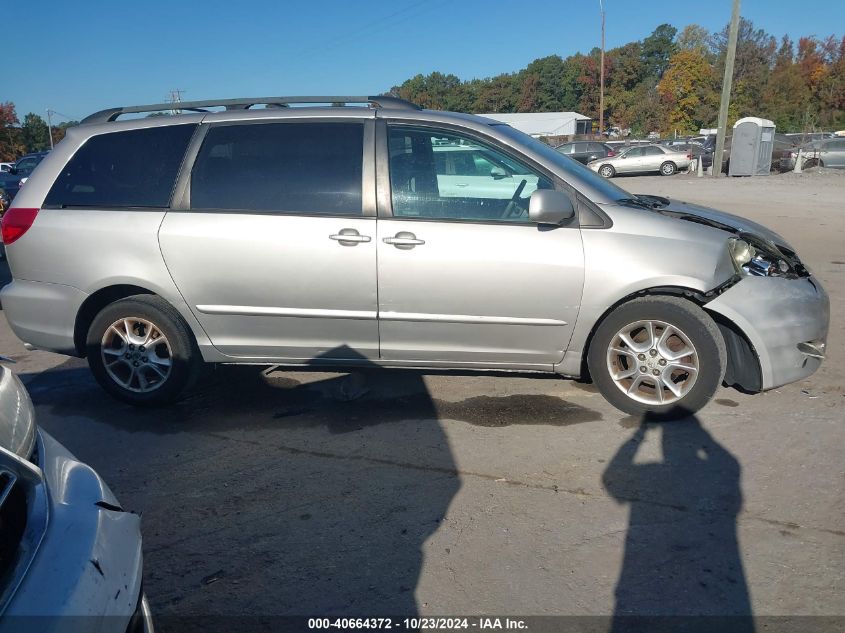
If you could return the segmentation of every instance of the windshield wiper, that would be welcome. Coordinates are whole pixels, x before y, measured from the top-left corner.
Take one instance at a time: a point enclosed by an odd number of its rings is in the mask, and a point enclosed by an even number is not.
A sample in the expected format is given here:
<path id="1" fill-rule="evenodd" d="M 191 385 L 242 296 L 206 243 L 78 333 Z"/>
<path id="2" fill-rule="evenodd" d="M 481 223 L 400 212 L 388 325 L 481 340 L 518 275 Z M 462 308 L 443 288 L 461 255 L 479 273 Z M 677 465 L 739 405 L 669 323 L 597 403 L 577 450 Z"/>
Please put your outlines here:
<path id="1" fill-rule="evenodd" d="M 659 196 L 646 194 L 637 194 L 636 198 L 648 205 L 651 208 L 658 209 L 666 207 L 670 204 L 670 200 L 667 198 Z"/>
<path id="2" fill-rule="evenodd" d="M 653 209 L 654 207 L 650 203 L 636 196 L 629 198 L 622 198 L 615 200 L 619 204 L 626 205 L 635 206 L 647 209 Z"/>

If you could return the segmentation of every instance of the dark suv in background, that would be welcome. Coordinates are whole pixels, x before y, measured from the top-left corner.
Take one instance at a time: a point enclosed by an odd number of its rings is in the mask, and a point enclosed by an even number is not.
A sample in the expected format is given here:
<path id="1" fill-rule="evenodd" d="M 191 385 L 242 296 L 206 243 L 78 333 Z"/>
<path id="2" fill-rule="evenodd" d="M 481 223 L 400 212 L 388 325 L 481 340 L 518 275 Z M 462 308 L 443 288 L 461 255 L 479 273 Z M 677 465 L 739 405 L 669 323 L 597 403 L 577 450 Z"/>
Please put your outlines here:
<path id="1" fill-rule="evenodd" d="M 48 155 L 48 151 L 28 153 L 18 159 L 12 167 L 9 172 L 0 172 L 0 189 L 4 190 L 10 199 L 14 198 L 20 188 L 21 180 L 28 178 L 37 165 Z"/>
<path id="2" fill-rule="evenodd" d="M 577 141 L 565 143 L 555 148 L 559 152 L 568 156 L 584 164 L 594 160 L 615 156 L 616 152 L 609 146 L 603 143 L 594 141 Z"/>

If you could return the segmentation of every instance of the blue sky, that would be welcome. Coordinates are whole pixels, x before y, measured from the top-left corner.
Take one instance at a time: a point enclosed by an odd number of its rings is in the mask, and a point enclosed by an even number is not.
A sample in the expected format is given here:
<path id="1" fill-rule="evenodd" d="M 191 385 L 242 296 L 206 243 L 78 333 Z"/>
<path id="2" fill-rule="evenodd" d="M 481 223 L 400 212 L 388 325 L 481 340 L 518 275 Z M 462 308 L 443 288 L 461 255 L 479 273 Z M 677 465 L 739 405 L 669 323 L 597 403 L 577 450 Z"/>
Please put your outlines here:
<path id="1" fill-rule="evenodd" d="M 76 119 L 104 107 L 164 101 L 170 89 L 183 89 L 183 99 L 306 94 L 365 94 L 382 92 L 411 76 L 436 70 L 468 79 L 518 70 L 537 57 L 585 52 L 600 43 L 599 0 L 395 0 L 387 2 L 252 0 L 146 0 L 136 3 L 93 0 L 18 0 L 4 3 L 3 47 L 6 55 L 0 101 L 13 100 L 20 118 L 30 110 L 44 116 L 47 107 Z M 607 49 L 646 36 L 663 21 L 680 28 L 694 22 L 716 31 L 730 20 L 731 1 L 605 0 Z M 845 19 L 845 0 L 814 2 L 812 11 L 792 0 L 742 0 L 742 15 L 776 36 L 841 35 Z"/>

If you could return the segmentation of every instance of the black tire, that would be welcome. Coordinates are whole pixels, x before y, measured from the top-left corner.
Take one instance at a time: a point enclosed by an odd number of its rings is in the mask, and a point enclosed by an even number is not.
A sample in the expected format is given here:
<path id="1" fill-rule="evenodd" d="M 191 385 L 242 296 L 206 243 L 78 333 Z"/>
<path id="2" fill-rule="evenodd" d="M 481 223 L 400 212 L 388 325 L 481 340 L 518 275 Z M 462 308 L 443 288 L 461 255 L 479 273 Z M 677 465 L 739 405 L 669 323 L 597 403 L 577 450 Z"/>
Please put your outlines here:
<path id="1" fill-rule="evenodd" d="M 98 313 L 90 325 L 86 340 L 86 349 L 89 366 L 98 383 L 110 394 L 118 399 L 134 405 L 149 406 L 164 404 L 175 401 L 196 382 L 203 369 L 202 357 L 188 325 L 175 309 L 160 297 L 153 295 L 135 295 L 109 304 Z M 135 317 L 149 321 L 166 337 L 169 345 L 168 356 L 170 363 L 169 373 L 151 391 L 139 392 L 125 387 L 110 375 L 103 360 L 102 343 L 104 335 L 111 325 L 122 319 Z"/>
<path id="2" fill-rule="evenodd" d="M 716 324 L 710 316 L 690 301 L 675 297 L 642 297 L 625 303 L 606 316 L 594 334 L 588 353 L 588 366 L 592 379 L 604 397 L 619 410 L 632 415 L 646 415 L 663 419 L 673 419 L 690 415 L 707 404 L 723 381 L 727 363 L 727 354 L 724 340 Z M 628 396 L 612 378 L 608 366 L 608 355 L 609 347 L 617 333 L 630 324 L 647 320 L 662 321 L 680 329 L 693 345 L 698 356 L 699 372 L 689 391 L 674 402 L 664 405 L 643 403 Z"/>
<path id="3" fill-rule="evenodd" d="M 611 165 L 606 164 L 599 167 L 598 173 L 602 176 L 606 178 L 610 178 L 614 177 L 616 173 L 615 168 Z"/>
<path id="4" fill-rule="evenodd" d="M 671 161 L 666 161 L 661 165 L 660 170 L 661 175 L 665 176 L 669 176 L 674 175 L 677 171 L 677 167 L 675 163 Z"/>

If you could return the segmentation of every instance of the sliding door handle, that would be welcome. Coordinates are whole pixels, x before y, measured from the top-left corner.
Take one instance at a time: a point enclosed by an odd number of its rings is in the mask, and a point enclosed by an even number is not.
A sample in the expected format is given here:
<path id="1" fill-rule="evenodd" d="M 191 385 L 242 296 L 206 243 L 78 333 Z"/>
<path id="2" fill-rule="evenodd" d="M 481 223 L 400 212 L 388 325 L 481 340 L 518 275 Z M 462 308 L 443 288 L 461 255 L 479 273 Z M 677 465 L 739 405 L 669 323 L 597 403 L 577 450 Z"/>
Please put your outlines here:
<path id="1" fill-rule="evenodd" d="M 399 249 L 406 250 L 412 249 L 416 246 L 425 244 L 425 240 L 417 239 L 414 233 L 405 231 L 401 231 L 394 236 L 383 238 L 383 242 L 394 246 Z"/>
<path id="2" fill-rule="evenodd" d="M 337 241 L 344 246 L 354 246 L 360 243 L 371 242 L 371 236 L 360 235 L 356 229 L 345 228 L 340 230 L 338 234 L 332 234 L 328 238 Z"/>

